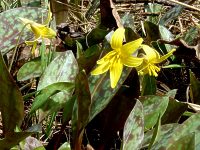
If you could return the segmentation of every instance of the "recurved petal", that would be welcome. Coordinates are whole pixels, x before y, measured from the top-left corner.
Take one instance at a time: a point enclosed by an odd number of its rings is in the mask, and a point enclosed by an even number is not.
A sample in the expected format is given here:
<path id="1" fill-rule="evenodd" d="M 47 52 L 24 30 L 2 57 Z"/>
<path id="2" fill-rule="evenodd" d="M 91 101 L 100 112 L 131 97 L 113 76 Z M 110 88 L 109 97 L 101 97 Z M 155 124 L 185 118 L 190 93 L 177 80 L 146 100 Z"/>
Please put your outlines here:
<path id="1" fill-rule="evenodd" d="M 123 68 L 123 64 L 121 63 L 120 59 L 118 59 L 114 61 L 110 68 L 110 73 L 111 87 L 114 88 L 115 88 L 119 80 L 122 73 Z"/>
<path id="2" fill-rule="evenodd" d="M 131 42 L 129 42 L 122 46 L 121 51 L 123 54 L 130 55 L 134 53 L 141 45 L 143 41 L 143 39 L 141 38 L 138 39 Z"/>
<path id="3" fill-rule="evenodd" d="M 127 56 L 129 57 L 125 57 L 123 58 L 122 56 L 121 61 L 125 66 L 132 67 L 137 67 L 142 64 L 143 60 L 143 58 L 138 58 L 131 56 Z"/>
<path id="4" fill-rule="evenodd" d="M 165 55 L 163 56 L 159 59 L 154 62 L 155 63 L 160 63 L 165 60 L 173 54 L 174 51 L 175 53 L 176 49 L 173 49 Z"/>
<path id="5" fill-rule="evenodd" d="M 32 26 L 31 24 L 31 28 L 35 35 L 40 36 L 44 38 L 54 38 L 56 36 L 56 32 L 50 28 L 47 27 L 43 25 L 38 24 L 40 25 L 36 24 L 38 25 L 33 24 Z"/>
<path id="6" fill-rule="evenodd" d="M 147 45 L 141 45 L 143 49 L 146 54 L 146 56 L 149 61 L 152 61 L 160 58 L 160 56 L 157 51 Z"/>
<path id="7" fill-rule="evenodd" d="M 109 53 L 104 56 L 104 57 L 97 61 L 97 64 L 102 64 L 108 61 L 111 61 L 114 56 L 115 56 L 117 52 L 115 51 L 110 51 Z"/>
<path id="8" fill-rule="evenodd" d="M 113 34 L 111 38 L 110 44 L 113 50 L 114 49 L 121 48 L 123 43 L 124 36 L 125 30 L 123 27 L 121 27 L 117 29 Z"/>
<path id="9" fill-rule="evenodd" d="M 97 66 L 91 73 L 93 75 L 97 75 L 102 74 L 109 70 L 110 66 L 110 64 L 108 60 L 107 62 L 106 62 L 102 64 Z"/>

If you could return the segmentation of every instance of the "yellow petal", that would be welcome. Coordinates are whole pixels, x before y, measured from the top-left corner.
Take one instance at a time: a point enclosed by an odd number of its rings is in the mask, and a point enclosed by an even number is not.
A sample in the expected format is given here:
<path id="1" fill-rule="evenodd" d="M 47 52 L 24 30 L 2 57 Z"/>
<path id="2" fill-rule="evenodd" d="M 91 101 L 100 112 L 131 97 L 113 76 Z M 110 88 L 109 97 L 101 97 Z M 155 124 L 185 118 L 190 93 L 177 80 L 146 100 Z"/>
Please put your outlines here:
<path id="1" fill-rule="evenodd" d="M 116 49 L 121 47 L 123 43 L 124 36 L 125 30 L 123 27 L 121 27 L 117 29 L 113 34 L 111 38 L 110 44 L 112 48 L 112 49 Z"/>
<path id="2" fill-rule="evenodd" d="M 127 56 L 129 57 L 125 57 L 123 58 L 122 56 L 121 61 L 125 66 L 132 67 L 136 67 L 142 64 L 143 60 L 143 58 L 136 58 L 132 56 Z"/>
<path id="3" fill-rule="evenodd" d="M 160 58 L 160 56 L 158 52 L 152 48 L 147 45 L 141 45 L 143 49 L 146 54 L 146 58 L 150 61 L 153 61 Z"/>
<path id="4" fill-rule="evenodd" d="M 104 56 L 104 57 L 97 61 L 97 64 L 102 64 L 106 62 L 111 60 L 113 56 L 114 56 L 118 53 L 115 51 L 110 51 L 109 53 Z"/>
<path id="5" fill-rule="evenodd" d="M 119 80 L 123 69 L 123 65 L 120 60 L 121 59 L 118 59 L 114 61 L 110 68 L 110 73 L 111 87 L 114 88 L 115 88 Z"/>
<path id="6" fill-rule="evenodd" d="M 92 75 L 97 75 L 102 74 L 109 70 L 110 66 L 110 65 L 109 61 L 106 62 L 100 65 L 91 72 Z"/>
<path id="7" fill-rule="evenodd" d="M 174 51 L 175 53 L 176 49 L 173 49 L 165 55 L 163 56 L 159 59 L 154 62 L 155 63 L 160 63 L 165 60 L 173 54 Z"/>
<path id="8" fill-rule="evenodd" d="M 140 47 L 143 41 L 143 39 L 141 38 L 138 39 L 133 41 L 125 44 L 125 45 L 122 46 L 121 51 L 123 54 L 131 55 L 132 54 Z"/>
<path id="9" fill-rule="evenodd" d="M 31 29 L 30 24 L 34 23 L 34 21 L 24 18 L 19 17 L 20 21 L 21 20 L 24 25 L 29 24 L 26 26 L 30 31 Z"/>
<path id="10" fill-rule="evenodd" d="M 56 32 L 50 28 L 47 27 L 43 25 L 37 24 L 31 24 L 31 28 L 34 33 L 36 36 L 40 36 L 44 38 L 54 38 L 56 36 Z"/>

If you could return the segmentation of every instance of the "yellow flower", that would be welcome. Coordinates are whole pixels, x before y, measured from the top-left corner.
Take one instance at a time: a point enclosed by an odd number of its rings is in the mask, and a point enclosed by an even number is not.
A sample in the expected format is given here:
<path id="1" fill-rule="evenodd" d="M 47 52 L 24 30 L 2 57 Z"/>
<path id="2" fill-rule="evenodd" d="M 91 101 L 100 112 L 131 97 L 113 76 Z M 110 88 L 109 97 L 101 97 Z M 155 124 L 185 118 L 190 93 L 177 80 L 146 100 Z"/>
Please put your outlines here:
<path id="1" fill-rule="evenodd" d="M 145 74 L 150 74 L 148 75 L 157 77 L 159 75 L 156 73 L 160 71 L 160 68 L 155 64 L 158 64 L 165 60 L 172 55 L 175 50 L 176 49 L 173 49 L 168 53 L 165 55 L 161 57 L 159 53 L 154 49 L 150 47 L 147 45 L 141 45 L 141 46 L 143 49 L 146 55 L 144 56 L 144 60 L 142 64 L 138 67 L 137 68 L 137 69 L 139 73 L 140 74 L 144 75 Z"/>
<path id="2" fill-rule="evenodd" d="M 143 40 L 144 39 L 140 38 L 134 41 L 127 43 L 123 45 L 123 40 L 125 36 L 125 29 L 121 27 L 122 28 L 118 28 L 113 34 L 111 38 L 110 44 L 113 50 L 111 51 L 107 54 L 101 59 L 97 61 L 98 67 L 91 72 L 92 75 L 97 75 L 102 74 L 110 70 L 110 74 L 111 86 L 113 88 L 115 88 L 119 80 L 122 73 L 123 67 L 123 65 L 130 67 L 136 67 L 140 65 L 143 61 L 143 58 L 137 58 L 132 55 L 140 46 L 142 44 Z"/>
<path id="3" fill-rule="evenodd" d="M 56 36 L 56 32 L 50 28 L 48 27 L 46 26 L 48 26 L 52 16 L 52 14 L 50 10 L 50 9 L 49 7 L 48 15 L 47 19 L 44 24 L 40 24 L 28 19 L 24 18 L 19 18 L 23 23 L 24 25 L 25 23 L 26 27 L 34 33 L 34 37 L 35 36 L 33 41 L 26 41 L 27 46 L 28 45 L 32 45 L 34 46 L 38 43 L 36 42 L 41 38 L 46 38 L 50 39 L 55 37 Z"/>

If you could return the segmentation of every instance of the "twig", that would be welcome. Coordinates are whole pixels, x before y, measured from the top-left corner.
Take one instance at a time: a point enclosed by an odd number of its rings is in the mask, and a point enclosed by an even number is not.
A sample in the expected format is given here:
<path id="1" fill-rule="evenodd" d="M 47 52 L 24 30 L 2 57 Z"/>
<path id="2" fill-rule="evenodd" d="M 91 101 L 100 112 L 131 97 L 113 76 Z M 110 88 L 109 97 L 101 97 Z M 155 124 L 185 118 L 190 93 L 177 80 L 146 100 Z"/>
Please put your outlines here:
<path id="1" fill-rule="evenodd" d="M 173 3 L 175 3 L 183 6 L 189 8 L 200 12 L 200 9 L 197 8 L 193 6 L 186 4 L 185 3 L 174 0 L 167 0 Z"/>

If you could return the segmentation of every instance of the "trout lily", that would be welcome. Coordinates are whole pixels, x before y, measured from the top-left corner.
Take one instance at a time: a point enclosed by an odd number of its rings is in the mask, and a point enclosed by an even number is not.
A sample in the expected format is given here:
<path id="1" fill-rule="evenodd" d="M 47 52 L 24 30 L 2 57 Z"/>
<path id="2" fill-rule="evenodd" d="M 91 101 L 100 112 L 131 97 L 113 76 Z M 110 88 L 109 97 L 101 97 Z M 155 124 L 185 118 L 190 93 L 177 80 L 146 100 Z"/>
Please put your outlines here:
<path id="1" fill-rule="evenodd" d="M 130 67 L 136 67 L 140 65 L 143 61 L 143 58 L 138 58 L 133 56 L 133 53 L 139 48 L 143 41 L 142 37 L 134 41 L 127 43 L 123 45 L 123 41 L 125 36 L 125 29 L 122 27 L 120 27 L 114 32 L 111 38 L 110 43 L 111 47 L 113 50 L 111 51 L 102 58 L 99 60 L 97 62 L 98 65 L 96 69 L 95 69 L 90 73 L 93 75 L 97 75 L 102 74 L 110 70 L 110 77 L 111 87 L 114 88 L 115 88 L 119 80 L 122 73 L 123 67 L 123 65 Z"/>
<path id="2" fill-rule="evenodd" d="M 21 17 L 19 18 L 28 29 L 34 33 L 34 37 L 35 36 L 33 41 L 26 41 L 25 43 L 28 45 L 33 45 L 33 49 L 36 48 L 37 43 L 39 39 L 47 38 L 50 39 L 55 37 L 56 36 L 56 32 L 50 28 L 48 27 L 50 20 L 51 22 L 52 14 L 50 10 L 50 6 L 49 8 L 48 15 L 46 21 L 45 20 L 44 24 L 40 24 L 33 21 L 25 18 L 21 18 Z"/>
<path id="3" fill-rule="evenodd" d="M 172 55 L 175 50 L 176 49 L 173 49 L 165 55 L 161 57 L 159 53 L 154 49 L 150 47 L 147 45 L 141 45 L 141 46 L 145 53 L 144 58 L 144 60 L 142 64 L 138 67 L 137 66 L 138 73 L 142 75 L 149 74 L 150 76 L 154 76 L 156 77 L 159 75 L 157 74 L 160 70 L 161 69 L 157 66 L 156 65 L 162 62 Z"/>

